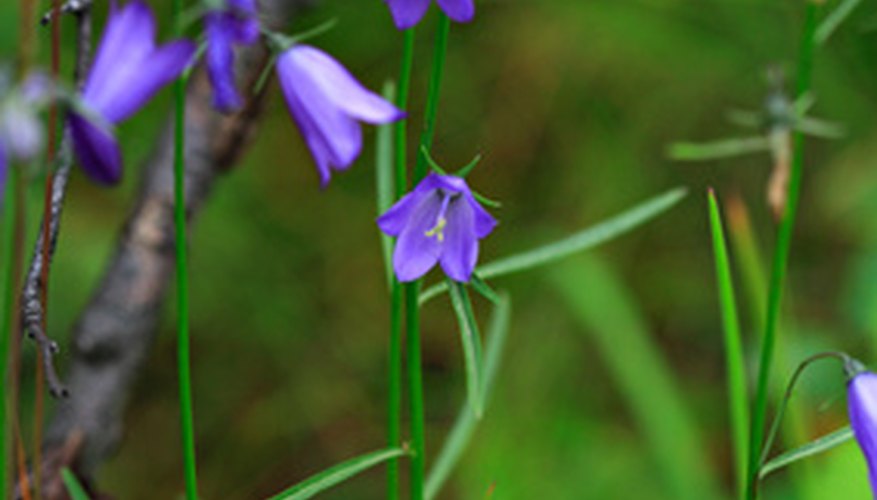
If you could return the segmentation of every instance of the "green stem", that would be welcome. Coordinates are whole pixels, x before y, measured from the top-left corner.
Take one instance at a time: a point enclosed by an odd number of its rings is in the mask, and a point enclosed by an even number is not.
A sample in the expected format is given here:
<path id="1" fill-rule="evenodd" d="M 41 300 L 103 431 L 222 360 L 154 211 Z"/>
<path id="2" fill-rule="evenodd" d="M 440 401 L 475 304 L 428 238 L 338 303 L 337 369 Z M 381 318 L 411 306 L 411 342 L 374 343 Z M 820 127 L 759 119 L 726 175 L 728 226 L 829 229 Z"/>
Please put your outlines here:
<path id="1" fill-rule="evenodd" d="M 18 168 L 9 168 L 4 201 L 3 250 L 4 261 L 2 270 L 4 279 L 3 311 L 2 322 L 0 326 L 0 383 L 2 387 L 0 402 L 0 497 L 7 498 L 9 477 L 6 471 L 10 470 L 8 459 L 10 447 L 8 443 L 9 429 L 7 418 L 7 383 L 9 352 L 9 345 L 15 314 L 16 303 L 15 299 L 17 287 L 15 276 L 16 252 L 16 241 L 17 202 L 19 179 Z"/>
<path id="2" fill-rule="evenodd" d="M 756 483 L 760 454 L 762 447 L 767 409 L 768 389 L 784 283 L 786 275 L 791 242 L 800 194 L 803 165 L 804 136 L 797 130 L 794 134 L 793 153 L 787 203 L 784 215 L 780 223 L 774 256 L 768 301 L 767 318 L 762 343 L 755 405 L 750 432 L 747 498 L 753 499 L 757 496 Z M 798 62 L 798 67 L 796 97 L 808 93 L 811 83 L 814 51 L 816 44 L 815 33 L 820 2 L 812 0 L 807 3 L 803 34 Z"/>
<path id="3" fill-rule="evenodd" d="M 404 302 L 402 286 L 394 276 L 391 287 L 391 323 L 389 356 L 388 446 L 397 447 L 401 445 L 402 381 L 402 327 Z M 402 197 L 407 188 L 406 151 L 407 132 L 406 132 L 407 120 L 400 120 L 394 125 L 395 164 L 394 201 Z M 396 103 L 398 108 L 403 110 L 407 108 L 414 54 L 415 32 L 413 28 L 404 32 L 403 50 Z M 393 458 L 388 461 L 387 470 L 387 499 L 397 500 L 399 496 L 399 458 Z"/>
<path id="4" fill-rule="evenodd" d="M 421 284 L 419 280 L 405 286 L 405 297 L 407 316 L 406 330 L 412 449 L 410 484 L 411 500 L 422 500 L 424 496 L 425 462 L 424 414 L 419 319 L 419 295 Z M 439 96 L 447 49 L 447 43 L 450 26 L 450 20 L 445 14 L 440 14 L 436 33 L 433 60 L 424 117 L 424 126 L 417 163 L 414 172 L 412 185 L 416 185 L 427 175 L 427 159 L 422 150 L 428 150 L 432 145 L 438 109 Z"/>
<path id="5" fill-rule="evenodd" d="M 174 215 L 176 240 L 176 271 L 178 314 L 178 366 L 181 430 L 186 491 L 187 500 L 197 500 L 197 479 L 190 360 L 189 306 L 187 244 L 185 192 L 185 160 L 184 156 L 185 134 L 185 99 L 186 79 L 184 75 L 176 81 L 174 87 L 175 112 L 174 171 Z M 173 4 L 178 36 L 182 36 L 182 26 L 180 22 L 183 11 L 183 0 L 175 0 Z"/>

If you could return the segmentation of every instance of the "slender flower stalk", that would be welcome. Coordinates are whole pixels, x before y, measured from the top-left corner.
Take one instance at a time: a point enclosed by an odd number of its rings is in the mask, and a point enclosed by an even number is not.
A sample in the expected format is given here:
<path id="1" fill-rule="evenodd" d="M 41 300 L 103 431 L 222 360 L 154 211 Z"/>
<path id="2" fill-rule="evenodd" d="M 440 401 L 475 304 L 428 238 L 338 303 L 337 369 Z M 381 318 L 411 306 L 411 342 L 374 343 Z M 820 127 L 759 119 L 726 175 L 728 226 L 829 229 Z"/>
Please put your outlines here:
<path id="1" fill-rule="evenodd" d="M 189 297 L 185 189 L 185 100 L 186 78 L 184 74 L 174 84 L 174 206 L 175 238 L 176 261 L 177 307 L 178 370 L 179 384 L 180 416 L 186 496 L 187 500 L 196 500 L 198 495 L 195 439 L 190 364 Z M 174 0 L 173 7 L 176 30 L 178 37 L 182 35 L 183 0 Z"/>
<path id="2" fill-rule="evenodd" d="M 388 420 L 388 447 L 401 446 L 402 380 L 402 336 L 404 305 L 403 286 L 394 275 L 392 280 L 390 297 L 391 305 L 389 351 L 388 359 L 389 371 Z M 394 129 L 395 156 L 394 160 L 395 182 L 394 202 L 402 197 L 407 187 L 407 168 L 406 164 L 407 154 L 407 120 L 403 119 L 396 122 Z M 404 32 L 403 49 L 396 106 L 401 110 L 407 109 L 414 55 L 415 29 L 411 28 Z M 399 496 L 399 459 L 395 458 L 388 462 L 387 471 L 387 499 L 397 500 Z"/>
<path id="3" fill-rule="evenodd" d="M 3 279 L 3 307 L 2 324 L 0 324 L 0 383 L 2 387 L 0 402 L 0 497 L 7 498 L 8 494 L 9 465 L 8 460 L 10 448 L 8 438 L 10 429 L 7 420 L 7 410 L 11 402 L 8 398 L 13 391 L 6 391 L 10 381 L 8 364 L 10 339 L 17 310 L 15 299 L 17 289 L 16 250 L 16 235 L 18 231 L 17 223 L 19 219 L 17 211 L 18 199 L 19 174 L 17 169 L 13 169 L 9 172 L 4 196 L 3 249 L 2 275 Z"/>
<path id="4" fill-rule="evenodd" d="M 752 499 L 757 495 L 756 487 L 760 454 L 762 448 L 767 410 L 768 390 L 778 323 L 792 237 L 800 195 L 803 166 L 804 136 L 799 130 L 794 133 L 794 146 L 786 210 L 781 220 L 774 254 L 765 330 L 762 342 L 757 389 L 750 431 L 747 498 Z M 817 18 L 822 2 L 815 0 L 809 0 L 806 6 L 805 21 L 798 61 L 797 96 L 802 96 L 810 90 L 813 61 L 816 44 L 815 34 L 818 24 Z"/>

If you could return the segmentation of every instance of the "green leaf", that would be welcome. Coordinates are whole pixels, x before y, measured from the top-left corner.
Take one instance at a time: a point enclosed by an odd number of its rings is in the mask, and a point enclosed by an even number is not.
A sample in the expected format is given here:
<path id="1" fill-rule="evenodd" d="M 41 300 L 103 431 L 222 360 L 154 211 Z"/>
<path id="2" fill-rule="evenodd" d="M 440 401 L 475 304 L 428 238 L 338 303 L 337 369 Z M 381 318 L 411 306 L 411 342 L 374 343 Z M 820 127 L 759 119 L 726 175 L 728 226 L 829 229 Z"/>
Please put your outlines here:
<path id="1" fill-rule="evenodd" d="M 393 136 L 395 124 L 385 124 L 378 127 L 376 138 L 376 186 L 377 212 L 379 216 L 386 212 L 394 202 L 395 190 Z M 385 270 L 385 276 L 389 288 L 392 284 L 393 278 L 392 260 L 393 242 L 391 237 L 379 231 Z M 392 82 L 386 82 L 382 94 L 384 98 L 390 102 L 395 102 L 396 88 Z"/>
<path id="2" fill-rule="evenodd" d="M 769 141 L 765 137 L 759 136 L 742 138 L 733 138 L 701 143 L 676 143 L 671 145 L 668 154 L 671 159 L 679 161 L 700 161 L 713 160 L 760 152 L 768 151 L 770 147 Z"/>
<path id="3" fill-rule="evenodd" d="M 480 419 L 482 414 L 482 353 L 481 340 L 476 319 L 474 315 L 469 297 L 464 284 L 448 279 L 451 302 L 457 317 L 464 356 L 466 377 L 466 386 L 469 405 L 476 417 Z"/>
<path id="4" fill-rule="evenodd" d="M 314 475 L 307 479 L 272 497 L 271 500 L 302 500 L 310 498 L 341 483 L 350 478 L 368 469 L 388 460 L 408 454 L 406 450 L 399 448 L 388 448 L 360 456 L 343 462 L 324 471 Z"/>
<path id="5" fill-rule="evenodd" d="M 730 417 L 738 491 L 741 497 L 746 494 L 746 475 L 748 455 L 748 430 L 749 414 L 745 365 L 735 293 L 728 256 L 721 215 L 715 194 L 710 189 L 708 197 L 710 223 L 721 313 L 723 324 Z"/>
<path id="6" fill-rule="evenodd" d="M 558 261 L 582 251 L 590 249 L 615 238 L 658 216 L 676 204 L 687 195 L 687 188 L 675 188 L 642 203 L 623 213 L 581 231 L 561 240 L 538 247 L 532 250 L 496 260 L 478 267 L 476 271 L 482 280 L 531 269 Z M 447 282 L 441 282 L 426 289 L 420 296 L 420 304 L 424 303 L 447 290 Z"/>
<path id="7" fill-rule="evenodd" d="M 425 499 L 432 500 L 436 496 L 458 462 L 469 443 L 477 425 L 478 420 L 467 404 L 461 409 L 455 422 L 442 447 L 428 476 L 425 487 Z M 489 403 L 498 370 L 500 366 L 509 329 L 511 313 L 511 302 L 509 296 L 504 293 L 499 293 L 499 300 L 495 306 L 486 341 L 483 368 L 483 379 L 482 406 L 486 409 Z"/>
<path id="8" fill-rule="evenodd" d="M 484 281 L 477 273 L 473 273 L 470 284 L 474 290 L 495 305 L 498 305 L 501 299 L 499 295 L 491 288 L 489 284 Z"/>
<path id="9" fill-rule="evenodd" d="M 61 471 L 62 478 L 68 492 L 72 500 L 89 500 L 89 497 L 85 490 L 79 482 L 75 475 L 71 472 L 69 468 L 63 468 Z"/>
<path id="10" fill-rule="evenodd" d="M 831 433 L 823 436 L 806 444 L 782 454 L 772 459 L 763 465 L 759 472 L 759 480 L 773 472 L 787 466 L 792 463 L 826 451 L 854 438 L 854 434 L 848 425 Z"/>
<path id="11" fill-rule="evenodd" d="M 840 4 L 818 27 L 815 34 L 815 39 L 818 44 L 824 44 L 834 32 L 849 16 L 853 11 L 861 2 L 861 0 L 843 0 Z"/>

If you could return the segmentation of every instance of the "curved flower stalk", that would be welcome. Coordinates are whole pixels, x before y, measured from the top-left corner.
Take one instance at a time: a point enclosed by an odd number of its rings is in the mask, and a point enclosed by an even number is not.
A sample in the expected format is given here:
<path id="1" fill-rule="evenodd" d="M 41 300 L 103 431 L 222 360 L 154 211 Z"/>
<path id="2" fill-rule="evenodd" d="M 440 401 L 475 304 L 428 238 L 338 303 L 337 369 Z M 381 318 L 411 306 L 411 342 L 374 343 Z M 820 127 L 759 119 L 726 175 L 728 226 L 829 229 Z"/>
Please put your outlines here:
<path id="1" fill-rule="evenodd" d="M 242 101 L 235 83 L 234 60 L 234 45 L 250 45 L 259 40 L 259 24 L 257 18 L 257 8 L 255 0 L 223 0 L 224 8 L 209 10 L 204 19 L 207 43 L 206 62 L 208 72 L 214 91 L 213 105 L 221 112 L 230 112 L 241 108 Z"/>
<path id="2" fill-rule="evenodd" d="M 286 50 L 278 57 L 276 71 L 289 110 L 313 156 L 323 187 L 328 184 L 332 170 L 346 170 L 360 154 L 362 146 L 362 133 L 359 121 L 377 125 L 392 122 L 403 118 L 405 114 L 389 102 L 364 87 L 339 63 L 323 51 L 308 45 L 297 44 Z"/>
<path id="3" fill-rule="evenodd" d="M 848 410 L 850 422 L 856 439 L 866 459 L 869 471 L 869 477 L 872 489 L 877 497 L 877 374 L 867 371 L 860 371 L 849 380 L 847 388 L 848 398 Z"/>
<path id="4" fill-rule="evenodd" d="M 102 184 L 118 183 L 122 175 L 122 156 L 118 144 L 107 125 L 118 124 L 139 110 L 159 89 L 179 76 L 190 62 L 196 50 L 195 44 L 181 39 L 158 47 L 155 42 L 155 19 L 149 7 L 140 0 L 135 0 L 122 8 L 112 11 L 96 52 L 96 57 L 82 93 L 82 104 L 86 110 L 74 110 L 69 117 L 69 124 L 75 152 L 85 172 L 94 180 Z"/>
<path id="5" fill-rule="evenodd" d="M 459 282 L 469 282 L 475 267 L 479 251 L 478 240 L 486 237 L 495 227 L 497 222 L 477 201 L 463 178 L 455 176 L 431 173 L 410 193 L 402 198 L 376 221 L 379 227 L 387 235 L 398 237 L 393 258 L 394 270 L 400 282 L 409 282 L 418 279 L 439 263 L 448 277 Z"/>
<path id="6" fill-rule="evenodd" d="M 398 29 L 402 30 L 410 28 L 418 24 L 425 14 L 432 0 L 384 0 L 387 4 L 391 12 L 394 22 Z M 470 22 L 474 17 L 475 11 L 474 0 L 436 0 L 439 6 L 442 10 L 450 19 L 461 23 Z"/>

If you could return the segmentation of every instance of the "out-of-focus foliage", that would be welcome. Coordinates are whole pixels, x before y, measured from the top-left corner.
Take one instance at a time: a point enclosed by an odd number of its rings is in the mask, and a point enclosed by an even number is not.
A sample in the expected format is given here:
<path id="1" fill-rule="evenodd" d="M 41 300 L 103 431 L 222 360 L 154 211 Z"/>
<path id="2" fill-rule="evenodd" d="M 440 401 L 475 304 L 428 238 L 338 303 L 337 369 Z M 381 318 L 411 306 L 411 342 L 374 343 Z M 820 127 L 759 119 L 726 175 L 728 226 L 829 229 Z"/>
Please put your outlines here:
<path id="1" fill-rule="evenodd" d="M 792 74 L 804 6 L 793 0 L 492 0 L 481 2 L 475 24 L 453 27 L 434 155 L 445 166 L 463 165 L 478 151 L 485 158 L 469 179 L 474 189 L 503 202 L 498 231 L 481 245 L 485 259 L 523 249 L 597 222 L 674 185 L 688 185 L 696 195 L 654 222 L 596 251 L 591 261 L 569 260 L 569 274 L 535 273 L 501 279 L 517 305 L 494 399 L 442 498 L 483 498 L 492 487 L 496 498 L 675 498 L 673 468 L 660 461 L 676 452 L 703 462 L 704 482 L 729 493 L 733 484 L 721 331 L 703 190 L 710 184 L 726 199 L 740 195 L 747 205 L 764 255 L 771 249 L 775 229 L 763 195 L 771 164 L 759 155 L 702 164 L 676 164 L 665 158 L 666 145 L 677 140 L 705 141 L 730 136 L 737 130 L 723 118 L 729 108 L 759 108 L 767 91 L 764 75 L 768 65 L 779 64 Z M 266 117 L 249 152 L 217 186 L 212 200 L 194 226 L 191 269 L 194 395 L 202 494 L 207 498 L 261 498 L 347 457 L 383 446 L 388 310 L 378 234 L 374 222 L 374 168 L 370 149 L 350 172 L 338 176 L 321 192 L 315 170 L 273 82 Z M 815 57 L 815 115 L 845 124 L 845 138 L 808 141 L 802 204 L 793 246 L 778 377 L 781 384 L 797 360 L 820 349 L 842 349 L 871 362 L 877 350 L 877 106 L 877 11 L 866 1 Z M 50 328 L 63 341 L 95 284 L 133 197 L 139 169 L 168 110 L 167 91 L 121 129 L 127 171 L 123 186 L 106 192 L 75 174 L 52 280 Z M 177 425 L 174 331 L 168 320 L 130 403 L 124 448 L 102 471 L 98 481 L 121 499 L 173 498 L 182 487 Z M 337 16 L 337 28 L 314 41 L 347 65 L 373 90 L 395 75 L 401 40 L 380 0 L 328 0 L 293 26 L 300 30 Z M 464 367 L 453 313 L 446 297 L 430 302 L 423 312 L 428 451 L 435 452 L 465 399 Z M 868 498 L 865 464 L 852 443 L 768 478 L 765 498 Z M 807 375 L 796 405 L 801 441 L 846 423 L 840 371 L 828 368 Z M 648 356 L 658 361 L 674 400 L 653 416 L 637 401 L 637 366 L 613 349 L 610 326 L 641 325 L 645 330 L 618 332 L 618 339 L 647 333 Z M 435 8 L 420 30 L 412 109 L 422 108 Z M 325 498 L 376 498 L 383 492 L 383 473 L 375 470 L 326 494 Z M 17 48 L 17 2 L 0 2 L 0 58 L 11 58 Z M 695 451 L 655 449 L 681 420 L 703 446 Z M 739 298 L 751 369 L 761 318 L 753 316 L 745 294 Z M 631 303 L 595 311 L 571 311 L 572 296 L 611 298 L 610 292 Z M 34 228 L 40 197 L 35 188 L 28 216 Z M 168 1 L 154 2 L 169 32 Z M 490 308 L 476 300 L 476 310 L 485 322 Z M 599 280 L 585 273 L 599 261 Z"/>

